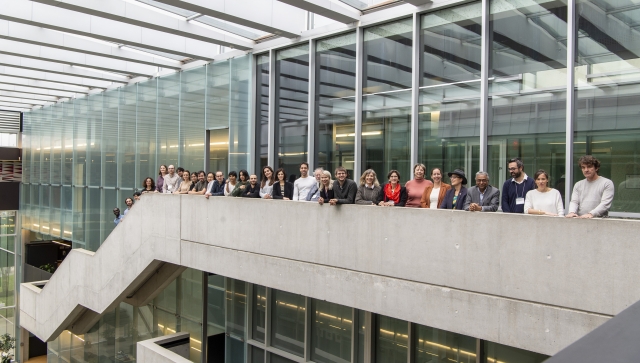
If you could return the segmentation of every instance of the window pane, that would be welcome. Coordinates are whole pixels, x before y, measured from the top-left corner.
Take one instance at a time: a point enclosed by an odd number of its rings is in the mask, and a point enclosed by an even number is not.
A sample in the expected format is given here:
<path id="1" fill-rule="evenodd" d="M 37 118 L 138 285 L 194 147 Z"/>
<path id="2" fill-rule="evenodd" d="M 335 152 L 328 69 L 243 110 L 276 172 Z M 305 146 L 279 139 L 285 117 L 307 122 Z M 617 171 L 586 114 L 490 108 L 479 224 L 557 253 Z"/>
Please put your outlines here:
<path id="1" fill-rule="evenodd" d="M 294 175 L 298 173 L 298 165 L 302 162 L 307 160 L 308 132 L 308 111 L 309 49 L 308 43 L 303 45 L 278 51 L 276 63 L 277 80 L 276 91 L 277 96 L 276 111 L 276 118 L 277 166 L 284 168 L 288 175 Z"/>
<path id="2" fill-rule="evenodd" d="M 253 346 L 251 348 L 251 363 L 264 363 L 265 356 L 265 352 L 263 349 Z"/>
<path id="3" fill-rule="evenodd" d="M 612 180 L 615 186 L 615 192 L 611 211 L 640 213 L 640 161 L 637 156 L 640 152 L 640 125 L 637 120 L 640 109 L 638 101 L 640 93 L 640 51 L 637 44 L 637 25 L 640 20 L 640 11 L 626 1 L 613 1 L 579 0 L 576 6 L 578 32 L 576 62 L 576 120 L 575 124 L 573 172 L 574 182 L 584 179 L 578 161 L 579 157 L 586 154 L 594 155 L 602 163 L 598 174 Z"/>
<path id="4" fill-rule="evenodd" d="M 141 188 L 142 180 L 148 175 L 140 175 L 136 176 L 136 122 L 136 117 L 137 85 L 134 85 L 120 88 L 119 102 L 118 143 L 118 150 L 116 155 L 118 166 L 118 185 L 122 188 Z"/>
<path id="5" fill-rule="evenodd" d="M 362 143 L 362 169 L 374 169 L 378 175 L 385 175 L 390 169 L 397 169 L 401 175 L 409 175 L 410 167 L 410 128 L 412 55 L 412 18 L 365 29 L 364 34 L 364 71 Z M 360 176 L 352 176 L 356 179 Z"/>
<path id="6" fill-rule="evenodd" d="M 272 345 L 275 347 L 299 356 L 303 356 L 304 350 L 305 312 L 305 300 L 304 296 L 294 294 L 282 291 L 273 290 L 272 329 L 271 333 Z"/>
<path id="7" fill-rule="evenodd" d="M 179 141 L 179 103 L 181 86 L 180 82 L 181 72 L 158 79 L 158 101 L 157 106 L 158 110 L 157 117 L 157 139 L 158 147 L 157 151 L 158 163 L 178 167 Z"/>
<path id="8" fill-rule="evenodd" d="M 247 283 L 243 281 L 227 278 L 227 333 L 241 339 L 245 339 L 245 327 L 246 315 L 245 311 L 246 303 L 246 291 Z"/>
<path id="9" fill-rule="evenodd" d="M 102 126 L 102 148 L 100 164 L 104 172 L 102 183 L 100 185 L 104 187 L 116 187 L 118 177 L 122 178 L 122 166 L 125 164 L 118 159 L 118 154 L 121 154 L 126 147 L 124 143 L 119 146 L 119 131 L 122 131 L 122 136 L 135 137 L 135 123 L 126 125 L 130 128 L 127 133 L 124 128 L 119 130 L 120 126 L 125 126 L 119 124 L 119 106 L 120 90 L 111 90 L 104 93 L 103 98 L 104 104 Z M 132 181 L 135 176 L 135 172 L 133 168 L 134 164 L 131 163 L 130 175 L 128 175 L 130 182 L 126 187 L 133 188 Z M 135 150 L 129 152 L 135 153 Z"/>
<path id="10" fill-rule="evenodd" d="M 264 343 L 265 335 L 266 307 L 266 287 L 259 285 L 253 285 L 254 290 L 253 299 L 253 318 L 252 337 L 253 339 Z"/>
<path id="11" fill-rule="evenodd" d="M 255 164 L 260 168 L 257 170 L 261 170 L 268 164 L 268 122 L 269 100 L 269 55 L 259 55 L 256 59 L 257 91 L 256 98 L 256 104 L 255 108 L 257 113 L 256 118 L 257 122 L 256 129 L 256 137 L 258 158 L 259 162 Z"/>
<path id="12" fill-rule="evenodd" d="M 289 359 L 270 353 L 269 355 L 270 359 L 270 363 L 295 363 L 295 362 Z"/>
<path id="13" fill-rule="evenodd" d="M 318 124 L 317 157 L 318 166 L 329 170 L 332 174 L 336 167 L 343 166 L 352 170 L 354 166 L 355 114 L 355 81 L 356 59 L 356 37 L 355 32 L 317 41 L 316 64 L 316 112 Z"/>
<path id="14" fill-rule="evenodd" d="M 408 353 L 408 322 L 389 317 L 377 315 L 376 348 L 376 363 L 399 362 L 406 362 Z"/>
<path id="15" fill-rule="evenodd" d="M 208 328 L 207 332 L 208 336 L 216 335 L 225 332 L 225 300 L 224 277 L 217 275 L 208 275 L 208 302 L 207 312 Z"/>
<path id="16" fill-rule="evenodd" d="M 484 343 L 486 359 L 485 363 L 505 362 L 530 363 L 539 363 L 549 358 L 549 356 L 516 348 L 495 343 L 486 340 Z"/>
<path id="17" fill-rule="evenodd" d="M 357 363 L 364 363 L 365 347 L 364 349 L 365 343 L 365 312 L 361 310 L 358 310 L 358 350 Z"/>
<path id="18" fill-rule="evenodd" d="M 481 61 L 480 46 L 481 24 L 481 4 L 477 2 L 426 14 L 421 19 L 421 26 L 423 49 L 421 64 L 421 88 L 419 98 L 419 160 L 427 166 L 428 173 L 435 167 L 442 168 L 443 173 L 460 167 L 470 173 L 478 168 L 479 162 L 480 124 L 480 83 Z"/>
<path id="19" fill-rule="evenodd" d="M 352 319 L 352 308 L 340 305 L 314 299 L 312 302 L 312 326 L 311 331 L 312 335 L 311 342 L 311 359 L 315 362 L 320 363 L 351 362 L 351 335 L 353 322 Z"/>
<path id="20" fill-rule="evenodd" d="M 445 363 L 453 362 L 458 363 L 476 363 L 476 339 L 471 337 L 421 325 L 416 325 L 416 335 L 414 343 L 415 344 L 414 353 L 415 351 L 416 362 Z"/>

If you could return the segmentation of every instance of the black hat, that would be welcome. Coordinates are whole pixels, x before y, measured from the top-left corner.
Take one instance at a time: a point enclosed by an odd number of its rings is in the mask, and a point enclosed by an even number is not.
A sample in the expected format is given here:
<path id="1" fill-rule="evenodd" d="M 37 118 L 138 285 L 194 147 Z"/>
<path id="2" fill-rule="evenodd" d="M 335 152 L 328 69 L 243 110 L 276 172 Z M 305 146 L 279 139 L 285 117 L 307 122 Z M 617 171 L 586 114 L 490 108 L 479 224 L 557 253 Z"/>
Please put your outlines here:
<path id="1" fill-rule="evenodd" d="M 465 185 L 467 184 L 467 179 L 463 170 L 459 169 L 456 169 L 452 172 L 448 172 L 448 176 L 450 177 L 455 174 L 456 175 L 462 178 L 462 184 Z"/>

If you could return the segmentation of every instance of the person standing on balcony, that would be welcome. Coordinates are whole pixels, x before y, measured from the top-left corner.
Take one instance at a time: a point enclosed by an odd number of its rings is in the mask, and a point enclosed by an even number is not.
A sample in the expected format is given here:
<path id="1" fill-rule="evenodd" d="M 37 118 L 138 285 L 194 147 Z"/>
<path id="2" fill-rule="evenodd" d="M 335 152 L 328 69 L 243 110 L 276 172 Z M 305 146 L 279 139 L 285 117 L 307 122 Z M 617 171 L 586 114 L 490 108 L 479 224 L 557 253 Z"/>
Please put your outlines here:
<path id="1" fill-rule="evenodd" d="M 496 212 L 499 206 L 500 192 L 497 188 L 489 185 L 489 174 L 483 171 L 477 171 L 475 179 L 477 185 L 468 189 L 467 196 L 464 205 L 464 210 L 469 211 L 492 212 Z"/>
<path id="2" fill-rule="evenodd" d="M 442 203 L 445 195 L 448 190 L 451 189 L 451 185 L 442 182 L 442 170 L 436 167 L 432 169 L 431 174 L 431 178 L 433 182 L 433 186 L 428 186 L 424 191 L 421 200 L 421 207 L 424 208 L 434 209 L 438 209 Z"/>
<path id="3" fill-rule="evenodd" d="M 159 169 L 158 176 L 156 180 L 156 191 L 160 193 L 164 193 L 163 187 L 164 181 L 164 177 L 167 173 L 168 170 L 166 165 L 161 165 Z"/>
<path id="4" fill-rule="evenodd" d="M 113 209 L 113 212 L 115 216 L 114 222 L 116 226 L 123 220 L 124 216 L 120 214 L 120 209 L 116 207 L 116 208 Z"/>
<path id="5" fill-rule="evenodd" d="M 237 185 L 237 174 L 235 171 L 231 171 L 228 175 L 227 181 L 224 187 L 224 196 L 232 196 L 232 193 Z"/>
<path id="6" fill-rule="evenodd" d="M 177 190 L 178 184 L 180 177 L 175 172 L 175 168 L 173 165 L 169 165 L 168 170 L 168 174 L 164 175 L 163 192 L 166 193 L 170 194 Z"/>
<path id="7" fill-rule="evenodd" d="M 376 205 L 378 201 L 381 188 L 377 179 L 375 171 L 372 169 L 367 169 L 362 175 L 360 179 L 360 184 L 357 189 L 355 201 L 355 204 L 366 205 Z"/>
<path id="8" fill-rule="evenodd" d="M 393 206 L 404 207 L 408 198 L 406 188 L 401 186 L 400 181 L 400 173 L 396 170 L 391 170 L 388 174 L 388 183 L 383 184 L 380 191 L 378 201 L 378 206 Z"/>
<path id="9" fill-rule="evenodd" d="M 535 189 L 535 185 L 534 180 L 528 177 L 524 170 L 524 163 L 518 158 L 509 159 L 508 166 L 509 172 L 512 178 L 504 182 L 502 190 L 502 198 L 501 203 L 502 211 L 506 213 L 524 213 L 525 197 L 529 191 Z"/>
<path id="10" fill-rule="evenodd" d="M 541 169 L 533 175 L 537 188 L 527 193 L 525 203 L 525 214 L 557 216 L 564 216 L 564 208 L 561 195 L 558 190 L 548 187 L 549 176 L 547 172 Z"/>
<path id="11" fill-rule="evenodd" d="M 306 161 L 300 164 L 300 178 L 296 179 L 294 183 L 293 197 L 292 200 L 299 201 L 305 201 L 308 194 L 317 184 L 315 177 L 308 175 L 309 165 Z"/>
<path id="12" fill-rule="evenodd" d="M 124 211 L 123 213 L 123 217 L 130 211 L 132 206 L 133 206 L 134 202 L 132 198 L 126 198 L 125 201 L 125 203 L 127 207 Z"/>
<path id="13" fill-rule="evenodd" d="M 283 168 L 279 168 L 276 172 L 276 181 L 273 188 L 273 193 L 272 195 L 273 199 L 290 200 L 293 196 L 293 184 L 286 180 L 286 173 Z"/>
<path id="14" fill-rule="evenodd" d="M 206 176 L 205 172 L 202 170 L 198 172 L 198 181 L 195 186 L 188 194 L 203 195 L 205 194 L 207 186 Z"/>
<path id="15" fill-rule="evenodd" d="M 225 181 L 224 179 L 223 172 L 218 170 L 215 174 L 215 178 L 216 180 L 212 183 L 210 187 L 207 187 L 207 190 L 205 194 L 205 198 L 209 199 L 209 196 L 224 196 Z"/>
<path id="16" fill-rule="evenodd" d="M 433 183 L 425 178 L 426 172 L 426 168 L 424 164 L 419 163 L 414 166 L 413 170 L 414 172 L 414 179 L 406 182 L 405 186 L 407 193 L 408 197 L 407 202 L 405 206 L 408 207 L 418 208 L 421 207 L 421 200 L 423 195 L 426 188 L 433 185 Z"/>
<path id="17" fill-rule="evenodd" d="M 262 176 L 260 184 L 260 197 L 266 199 L 272 199 L 273 188 L 275 181 L 275 174 L 273 170 L 270 166 L 265 166 L 262 170 Z"/>
<path id="18" fill-rule="evenodd" d="M 178 182 L 177 188 L 180 188 L 181 183 L 182 185 L 183 177 L 183 173 L 185 170 L 184 168 L 180 167 L 179 166 L 176 170 L 177 173 L 179 177 L 179 181 Z"/>
<path id="19" fill-rule="evenodd" d="M 306 199 L 304 200 L 308 201 L 312 201 L 317 202 L 320 197 L 320 191 L 319 189 L 321 185 L 321 177 L 324 170 L 323 168 L 316 168 L 313 174 L 316 180 L 316 182 L 307 195 Z"/>
<path id="20" fill-rule="evenodd" d="M 600 167 L 600 161 L 591 155 L 585 155 L 578 160 L 585 179 L 578 181 L 575 185 L 572 194 L 569 208 L 569 212 L 565 217 L 572 218 L 584 218 L 607 217 L 614 197 L 614 185 L 611 180 L 598 175 Z"/>
<path id="21" fill-rule="evenodd" d="M 456 169 L 452 172 L 449 172 L 448 175 L 450 178 L 452 188 L 446 192 L 443 202 L 439 209 L 452 209 L 463 210 L 466 198 L 467 198 L 467 189 L 463 185 L 467 185 L 467 179 L 464 172 L 460 169 Z"/>
<path id="22" fill-rule="evenodd" d="M 247 170 L 241 169 L 239 172 L 239 179 L 234 189 L 231 194 L 231 196 L 236 197 L 241 197 L 245 190 L 245 189 L 249 183 L 249 175 Z"/>
<path id="23" fill-rule="evenodd" d="M 350 204 L 354 204 L 357 191 L 357 186 L 355 182 L 347 178 L 347 172 L 345 168 L 341 166 L 335 169 L 336 180 L 333 186 L 334 198 L 329 200 L 329 205 Z"/>
<path id="24" fill-rule="evenodd" d="M 242 197 L 253 198 L 260 198 L 260 186 L 257 181 L 257 177 L 255 174 L 251 174 L 249 178 L 249 183 L 243 192 Z"/>
<path id="25" fill-rule="evenodd" d="M 320 205 L 323 205 L 325 201 L 329 202 L 330 200 L 334 198 L 333 185 L 333 180 L 331 180 L 331 172 L 323 170 L 320 179 L 320 183 L 318 191 L 319 195 L 317 200 Z"/>
<path id="26" fill-rule="evenodd" d="M 178 186 L 177 190 L 173 192 L 175 193 L 173 194 L 188 194 L 188 193 L 191 188 L 190 172 L 187 170 L 188 171 L 183 170 L 181 174 L 179 173 L 177 174 L 181 175 L 181 182 Z"/>
<path id="27" fill-rule="evenodd" d="M 155 183 L 154 182 L 153 178 L 149 177 L 147 177 L 143 182 L 142 186 L 142 190 L 141 193 L 143 194 L 148 193 L 152 193 L 157 192 Z"/>

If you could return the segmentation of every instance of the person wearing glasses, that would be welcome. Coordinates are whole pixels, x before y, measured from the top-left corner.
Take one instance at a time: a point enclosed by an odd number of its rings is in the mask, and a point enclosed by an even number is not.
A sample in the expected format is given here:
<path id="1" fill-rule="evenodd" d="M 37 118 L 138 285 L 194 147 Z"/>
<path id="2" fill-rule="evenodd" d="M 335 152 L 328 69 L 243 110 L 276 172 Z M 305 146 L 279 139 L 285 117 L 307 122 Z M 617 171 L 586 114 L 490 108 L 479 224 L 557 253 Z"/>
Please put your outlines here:
<path id="1" fill-rule="evenodd" d="M 464 210 L 469 211 L 492 212 L 496 212 L 499 206 L 500 192 L 497 188 L 489 185 L 489 176 L 487 172 L 481 171 L 477 171 L 475 178 L 476 185 L 468 189 L 467 199 L 465 199 Z"/>
<path id="2" fill-rule="evenodd" d="M 502 198 L 501 203 L 502 211 L 506 213 L 524 213 L 525 198 L 528 192 L 536 188 L 534 180 L 528 177 L 524 170 L 524 163 L 518 158 L 509 159 L 508 166 L 508 170 L 512 178 L 505 181 L 502 190 Z"/>
<path id="3" fill-rule="evenodd" d="M 467 179 L 465 173 L 460 169 L 455 169 L 454 171 L 448 173 L 450 180 L 451 189 L 446 192 L 443 202 L 439 207 L 439 209 L 450 209 L 463 210 L 467 196 L 467 189 L 463 186 L 467 184 Z"/>

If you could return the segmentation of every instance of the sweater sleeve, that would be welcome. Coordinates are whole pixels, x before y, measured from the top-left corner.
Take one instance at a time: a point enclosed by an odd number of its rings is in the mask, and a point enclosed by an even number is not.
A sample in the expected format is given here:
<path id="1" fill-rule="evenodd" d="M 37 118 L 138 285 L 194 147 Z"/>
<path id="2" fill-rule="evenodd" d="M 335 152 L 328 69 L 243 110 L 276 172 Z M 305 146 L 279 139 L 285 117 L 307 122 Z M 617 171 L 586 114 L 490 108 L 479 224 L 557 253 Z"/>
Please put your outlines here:
<path id="1" fill-rule="evenodd" d="M 607 179 L 604 184 L 602 192 L 601 201 L 590 213 L 595 217 L 601 217 L 608 214 L 614 197 L 614 185 L 612 181 Z"/>
<path id="2" fill-rule="evenodd" d="M 299 183 L 297 180 L 294 182 L 293 195 L 292 200 L 299 200 Z"/>
<path id="3" fill-rule="evenodd" d="M 576 183 L 572 192 L 569 209 L 569 213 L 577 213 L 579 206 L 580 196 L 582 191 L 582 187 L 583 183 L 579 182 L 577 183 Z"/>
<path id="4" fill-rule="evenodd" d="M 557 212 L 558 216 L 563 216 L 565 215 L 564 210 L 563 201 L 562 203 L 562 198 L 559 191 L 554 189 L 555 191 L 555 195 Z"/>

